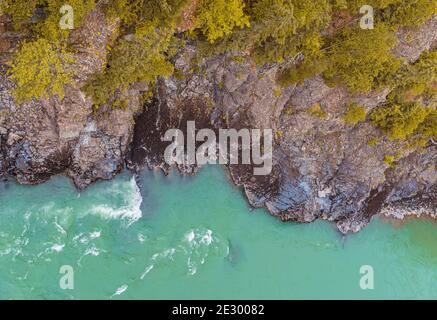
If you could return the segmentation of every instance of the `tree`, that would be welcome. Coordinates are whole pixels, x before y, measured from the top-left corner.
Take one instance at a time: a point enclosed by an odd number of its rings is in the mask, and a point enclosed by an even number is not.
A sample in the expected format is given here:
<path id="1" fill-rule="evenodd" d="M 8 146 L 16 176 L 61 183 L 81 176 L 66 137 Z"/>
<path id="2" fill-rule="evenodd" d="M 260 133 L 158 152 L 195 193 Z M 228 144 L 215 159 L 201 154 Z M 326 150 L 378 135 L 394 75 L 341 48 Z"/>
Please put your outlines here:
<path id="1" fill-rule="evenodd" d="M 33 14 L 38 7 L 44 10 L 45 19 L 37 22 L 30 26 L 37 35 L 42 36 L 51 41 L 54 42 L 66 37 L 71 30 L 62 30 L 59 26 L 59 22 L 62 16 L 60 10 L 63 6 L 68 4 L 73 9 L 74 25 L 76 29 L 81 25 L 86 15 L 95 8 L 95 0 L 70 0 L 66 2 L 63 0 L 28 0 L 24 1 L 8 0 L 2 0 L 0 4 L 0 10 L 10 15 L 14 21 L 14 25 L 18 28 L 22 27 L 24 23 L 28 23 Z"/>
<path id="2" fill-rule="evenodd" d="M 153 84 L 158 76 L 170 76 L 173 71 L 173 66 L 168 60 L 166 53 L 170 45 L 172 39 L 172 35 L 171 31 L 160 31 L 155 29 L 153 25 L 139 28 L 132 39 L 123 39 L 116 45 L 111 53 L 107 69 L 104 73 L 96 74 L 84 89 L 93 99 L 96 107 L 109 102 L 110 98 L 114 96 L 117 92 L 122 93 L 128 89 L 129 85 L 138 82 Z M 113 106 L 124 106 L 124 101 L 120 97 L 116 97 Z"/>
<path id="3" fill-rule="evenodd" d="M 80 28 L 88 14 L 95 9 L 95 0 L 70 0 L 67 2 L 64 0 L 45 0 L 44 10 L 47 18 L 33 26 L 33 30 L 39 37 L 43 37 L 53 43 L 62 42 L 66 43 L 69 35 L 72 30 L 70 29 L 62 29 L 59 24 L 63 15 L 59 10 L 66 4 L 71 7 L 72 11 L 73 23 L 74 29 Z"/>
<path id="4" fill-rule="evenodd" d="M 338 84 L 347 86 L 353 92 L 368 92 L 372 90 L 383 86 L 386 78 L 397 71 L 400 65 L 400 61 L 395 58 L 389 51 L 396 44 L 396 37 L 383 26 L 381 24 L 373 30 L 366 30 L 365 32 L 357 27 L 349 27 L 341 31 L 328 42 L 326 48 L 327 68 L 323 74 L 328 83 L 333 85 Z"/>
<path id="5" fill-rule="evenodd" d="M 8 14 L 12 17 L 14 25 L 16 29 L 20 28 L 25 22 L 29 20 L 37 6 L 42 5 L 44 1 L 42 0 L 28 0 L 24 1 L 10 0 L 2 0 L 0 3 L 0 13 L 4 13 Z"/>
<path id="6" fill-rule="evenodd" d="M 388 83 L 393 89 L 389 96 L 389 100 L 396 103 L 401 103 L 407 101 L 422 100 L 433 101 L 435 102 L 437 98 L 437 49 L 428 51 L 424 51 L 415 63 L 403 65 L 396 74 L 391 75 L 388 79 Z"/>
<path id="7" fill-rule="evenodd" d="M 327 114 L 323 109 L 320 104 L 321 103 L 317 103 L 315 104 L 306 110 L 307 113 L 313 116 L 321 119 L 325 119 L 327 116 Z"/>
<path id="8" fill-rule="evenodd" d="M 423 122 L 419 127 L 416 132 L 421 137 L 424 139 L 434 138 L 435 140 L 437 137 L 437 108 L 433 108 L 429 113 Z"/>
<path id="9" fill-rule="evenodd" d="M 196 14 L 196 28 L 200 29 L 210 43 L 214 43 L 218 39 L 231 34 L 235 28 L 243 28 L 249 26 L 249 17 L 244 12 L 244 3 L 240 0 L 201 0 L 201 4 L 198 6 Z"/>
<path id="10" fill-rule="evenodd" d="M 26 102 L 34 98 L 47 98 L 53 95 L 57 95 L 62 99 L 64 95 L 64 86 L 73 83 L 72 74 L 68 69 L 68 64 L 73 62 L 71 55 L 64 50 L 53 46 L 48 40 L 42 38 L 35 41 L 29 42 L 24 42 L 16 54 L 11 66 L 10 74 L 12 79 L 16 84 L 14 95 L 18 103 Z"/>
<path id="11" fill-rule="evenodd" d="M 392 0 L 390 5 L 380 12 L 379 18 L 389 25 L 395 30 L 399 27 L 404 26 L 410 27 L 420 25 L 424 23 L 430 19 L 435 14 L 437 14 L 437 4 L 435 0 L 402 0 L 394 1 Z"/>
<path id="12" fill-rule="evenodd" d="M 320 32 L 323 27 L 327 25 L 330 19 L 331 8 L 328 0 L 247 0 L 246 13 L 250 18 L 250 26 L 241 29 L 237 28 L 234 32 L 214 43 L 214 45 L 202 49 L 207 54 L 230 52 L 239 54 L 243 51 L 251 54 L 257 63 L 280 62 L 295 55 L 301 51 L 310 52 L 316 52 L 321 47 L 322 43 Z"/>
<path id="13" fill-rule="evenodd" d="M 145 23 L 151 23 L 157 26 L 164 27 L 172 27 L 178 20 L 182 11 L 190 0 L 112 0 L 104 3 L 106 13 L 110 18 L 120 19 L 126 28 L 134 28 Z"/>
<path id="14" fill-rule="evenodd" d="M 344 120 L 347 125 L 355 125 L 360 122 L 362 122 L 366 120 L 366 111 L 364 107 L 356 104 L 350 104 L 344 116 Z"/>
<path id="15" fill-rule="evenodd" d="M 280 71 L 278 80 L 282 87 L 286 87 L 290 85 L 302 83 L 304 80 L 319 74 L 323 72 L 326 68 L 326 58 L 322 54 L 317 57 L 306 56 L 304 60 Z"/>
<path id="16" fill-rule="evenodd" d="M 405 140 L 414 133 L 421 129 L 421 126 L 433 110 L 418 103 L 410 103 L 408 104 L 396 104 L 385 107 L 375 109 L 371 114 L 371 119 L 374 124 L 388 134 L 389 138 L 393 140 Z"/>

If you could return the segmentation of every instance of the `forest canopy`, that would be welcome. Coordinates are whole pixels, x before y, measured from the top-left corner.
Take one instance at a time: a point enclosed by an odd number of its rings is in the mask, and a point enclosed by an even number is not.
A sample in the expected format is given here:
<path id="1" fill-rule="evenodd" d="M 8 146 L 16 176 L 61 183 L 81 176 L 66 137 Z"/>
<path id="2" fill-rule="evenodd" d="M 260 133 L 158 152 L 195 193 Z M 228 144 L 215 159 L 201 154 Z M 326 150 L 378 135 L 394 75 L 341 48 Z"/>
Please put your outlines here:
<path id="1" fill-rule="evenodd" d="M 1 0 L 0 13 L 10 16 L 14 29 L 26 34 L 25 39 L 17 46 L 9 63 L 11 79 L 17 84 L 14 94 L 17 102 L 22 103 L 55 95 L 62 99 L 65 86 L 75 86 L 74 73 L 72 69 L 78 48 L 70 43 L 71 33 L 83 26 L 88 15 L 95 10 L 102 12 L 107 20 L 118 23 L 118 30 L 106 53 L 106 66 L 89 78 L 83 87 L 86 94 L 93 99 L 96 109 L 101 106 L 126 107 L 122 94 L 134 83 L 141 82 L 153 87 L 158 77 L 169 77 L 174 73 L 173 57 L 187 40 L 198 45 L 200 58 L 218 54 L 249 58 L 259 65 L 276 63 L 279 67 L 278 83 L 284 87 L 297 85 L 318 74 L 331 86 L 344 86 L 353 94 L 392 88 L 386 104 L 373 111 L 368 118 L 392 139 L 406 139 L 413 136 L 435 137 L 437 56 L 435 50 L 426 51 L 417 62 L 410 64 L 393 54 L 393 49 L 397 43 L 396 31 L 402 27 L 416 28 L 437 14 L 437 0 L 140 0 L 69 0 L 68 4 L 74 12 L 74 28 L 61 29 L 59 22 L 66 13 L 60 9 L 65 5 L 65 0 Z M 345 111 L 345 123 L 356 124 L 366 120 L 366 113 L 361 106 L 349 105 Z M 360 9 L 365 4 L 374 8 L 374 28 L 367 30 L 360 28 Z"/>

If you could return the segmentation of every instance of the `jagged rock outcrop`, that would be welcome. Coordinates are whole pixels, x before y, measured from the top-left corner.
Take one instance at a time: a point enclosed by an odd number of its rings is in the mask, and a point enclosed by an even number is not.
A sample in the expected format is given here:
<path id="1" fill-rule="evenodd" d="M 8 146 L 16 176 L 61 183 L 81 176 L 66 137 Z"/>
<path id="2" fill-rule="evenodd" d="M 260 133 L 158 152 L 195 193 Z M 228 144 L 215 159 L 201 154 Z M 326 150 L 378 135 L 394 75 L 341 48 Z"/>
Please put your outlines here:
<path id="1" fill-rule="evenodd" d="M 308 79 L 301 85 L 281 90 L 276 81 L 278 65 L 257 66 L 248 58 L 243 61 L 237 61 L 226 56 L 218 56 L 203 60 L 195 72 L 190 64 L 197 52 L 194 44 L 187 45 L 174 60 L 179 76 L 158 81 L 153 99 L 142 109 L 139 96 L 147 88 L 140 84 L 133 85 L 128 93 L 130 104 L 127 110 L 113 110 L 105 106 L 93 113 L 92 103 L 79 88 L 89 75 L 104 67 L 106 62 L 105 49 L 117 27 L 109 24 L 97 10 L 88 17 L 83 28 L 72 34 L 71 41 L 82 44 L 76 68 L 78 87 L 66 89 L 66 97 L 61 101 L 56 98 L 16 106 L 11 95 L 13 85 L 9 80 L 4 65 L 0 70 L 0 171 L 14 177 L 21 183 L 39 183 L 58 173 L 65 173 L 72 178 L 78 188 L 82 188 L 99 179 L 109 179 L 123 168 L 126 160 L 129 168 L 138 170 L 144 167 L 160 167 L 165 173 L 169 169 L 164 160 L 164 150 L 168 143 L 161 140 L 166 129 L 177 128 L 184 130 L 188 120 L 195 120 L 197 128 L 272 128 L 275 134 L 272 174 L 265 176 L 254 176 L 250 165 L 230 165 L 229 170 L 233 182 L 243 188 L 251 205 L 268 209 L 270 213 L 285 221 L 311 222 L 318 218 L 335 222 L 341 232 L 359 231 L 377 213 L 400 217 L 410 214 L 436 215 L 437 151 L 433 144 L 418 153 L 387 139 L 367 122 L 352 127 L 345 125 L 342 117 L 349 102 L 354 101 L 370 110 L 384 102 L 389 90 L 351 96 L 344 87 L 329 88 L 320 76 Z M 404 29 L 397 32 L 401 42 L 394 51 L 411 62 L 417 59 L 421 52 L 437 45 L 437 18 L 413 31 Z M 326 113 L 324 120 L 309 114 L 308 109 L 318 102 Z M 386 165 L 384 155 L 400 153 L 395 166 Z M 184 174 L 194 174 L 199 169 L 195 166 L 179 166 Z M 382 142 L 371 147 L 368 142 L 371 138 L 377 138 Z"/>
<path id="2" fill-rule="evenodd" d="M 132 86 L 128 94 L 130 98 L 130 108 L 125 111 L 104 106 L 96 112 L 93 111 L 92 101 L 79 89 L 90 75 L 105 67 L 107 48 L 113 35 L 117 30 L 117 25 L 109 24 L 101 12 L 95 11 L 89 15 L 83 27 L 72 33 L 69 41 L 78 48 L 76 63 L 73 67 L 77 82 L 75 88 L 67 87 L 63 101 L 55 97 L 49 99 L 16 105 L 11 95 L 14 85 L 8 78 L 6 66 L 2 65 L 0 76 L 0 136 L 1 142 L 0 167 L 3 172 L 15 177 L 20 183 L 31 184 L 44 182 L 53 175 L 60 173 L 66 173 L 80 189 L 99 179 L 110 179 L 124 168 L 124 162 L 132 139 L 135 113 L 141 108 L 139 93 L 147 89 L 142 85 Z M 7 36 L 13 45 L 15 34 L 5 32 L 3 38 Z"/>
<path id="3" fill-rule="evenodd" d="M 184 75 L 184 80 L 172 78 L 161 82 L 155 98 L 146 111 L 150 126 L 144 131 L 138 126 L 137 136 L 150 137 L 155 131 L 155 149 L 148 141 L 139 139 L 134 147 L 133 162 L 166 168 L 162 157 L 157 159 L 156 154 L 162 155 L 166 144 L 159 139 L 170 122 L 172 128 L 180 128 L 188 120 L 198 120 L 195 114 L 188 114 L 202 106 L 206 109 L 211 108 L 209 124 L 204 118 L 202 128 L 271 128 L 277 133 L 274 150 L 274 170 L 269 176 L 253 176 L 251 166 L 231 165 L 229 171 L 234 182 L 243 187 L 251 205 L 255 207 L 266 207 L 270 213 L 285 221 L 311 222 L 318 218 L 336 222 L 340 232 L 358 231 L 370 221 L 373 216 L 381 212 L 387 213 L 391 207 L 396 212 L 403 208 L 411 214 L 425 212 L 431 216 L 436 214 L 435 194 L 437 153 L 435 146 L 431 145 L 420 152 L 414 152 L 403 144 L 389 140 L 369 123 L 347 126 L 342 119 L 348 103 L 355 102 L 365 107 L 369 111 L 384 102 L 390 90 L 351 96 L 345 88 L 329 88 L 320 77 L 308 79 L 301 85 L 283 90 L 279 94 L 276 82 L 277 65 L 257 67 L 249 60 L 240 63 L 222 56 L 209 59 L 200 66 L 200 72 L 190 73 L 190 60 L 194 55 L 196 48 L 189 46 L 176 58 L 175 65 Z M 395 49 L 396 53 L 414 62 L 422 51 L 435 46 L 437 42 L 437 19 L 433 19 L 423 27 L 416 30 L 411 44 L 414 50 L 402 43 Z M 309 114 L 307 109 L 319 102 L 327 116 L 321 119 Z M 384 156 L 397 153 L 400 157 L 394 167 L 385 163 Z M 172 119 L 157 117 L 149 110 L 160 110 L 159 115 L 170 114 Z M 381 141 L 375 147 L 368 143 L 373 137 Z M 402 30 L 398 33 L 402 37 L 408 31 Z"/>

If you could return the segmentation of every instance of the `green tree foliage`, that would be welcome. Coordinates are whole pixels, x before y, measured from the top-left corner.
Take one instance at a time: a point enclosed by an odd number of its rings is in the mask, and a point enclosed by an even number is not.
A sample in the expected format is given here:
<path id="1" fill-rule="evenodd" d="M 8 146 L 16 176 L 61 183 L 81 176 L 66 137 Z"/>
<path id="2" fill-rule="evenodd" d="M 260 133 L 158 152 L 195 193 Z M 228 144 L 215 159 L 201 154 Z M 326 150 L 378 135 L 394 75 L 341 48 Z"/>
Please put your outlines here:
<path id="1" fill-rule="evenodd" d="M 260 63 L 275 61 L 282 62 L 285 58 L 293 57 L 300 53 L 311 55 L 318 54 L 322 44 L 322 39 L 320 35 L 321 29 L 327 25 L 330 19 L 331 8 L 328 1 L 322 0 L 258 0 L 253 3 L 250 12 L 253 19 L 252 35 L 253 41 L 253 53 L 256 60 Z"/>
<path id="2" fill-rule="evenodd" d="M 401 103 L 405 101 L 413 101 L 419 99 L 436 102 L 437 96 L 437 50 L 435 49 L 430 51 L 425 51 L 418 60 L 413 64 L 406 64 L 395 74 L 390 77 L 388 83 L 394 88 L 389 96 L 389 100 L 397 103 Z"/>
<path id="3" fill-rule="evenodd" d="M 68 70 L 67 65 L 72 62 L 71 56 L 66 52 L 55 47 L 47 40 L 42 38 L 32 42 L 25 42 L 18 51 L 12 64 L 10 72 L 12 80 L 16 82 L 16 87 L 14 94 L 18 103 L 26 102 L 34 98 L 47 98 L 52 95 L 57 95 L 63 99 L 64 93 L 64 85 L 72 84 L 72 74 Z"/>
<path id="4" fill-rule="evenodd" d="M 112 18 L 120 19 L 125 27 L 133 27 L 147 23 L 157 26 L 173 26 L 178 20 L 182 11 L 189 1 L 187 0 L 114 0 L 110 1 L 106 1 L 105 10 L 108 16 Z"/>
<path id="5" fill-rule="evenodd" d="M 111 54 L 107 69 L 104 73 L 98 74 L 89 82 L 85 90 L 88 94 L 94 98 L 95 107 L 97 107 L 108 102 L 113 95 L 122 93 L 128 89 L 129 85 L 138 82 L 149 83 L 153 83 L 158 76 L 170 76 L 173 71 L 173 66 L 168 60 L 166 53 L 172 39 L 172 34 L 168 32 L 166 34 L 156 30 L 152 25 L 138 29 L 132 38 L 121 40 L 114 48 Z M 113 106 L 125 106 L 120 97 L 116 97 Z"/>
<path id="6" fill-rule="evenodd" d="M 371 119 L 373 123 L 387 133 L 390 139 L 395 140 L 405 140 L 414 133 L 421 129 L 421 126 L 425 121 L 432 111 L 433 110 L 418 103 L 410 103 L 408 104 L 396 104 L 386 107 L 376 108 L 371 114 Z"/>
<path id="7" fill-rule="evenodd" d="M 347 125 L 355 125 L 366 120 L 366 111 L 364 107 L 356 104 L 350 104 L 348 107 L 346 114 L 344 116 L 344 120 Z"/>
<path id="8" fill-rule="evenodd" d="M 231 34 L 235 28 L 243 28 L 249 26 L 249 17 L 244 12 L 244 3 L 240 0 L 201 0 L 201 3 L 198 7 L 196 15 L 196 27 L 200 29 L 210 43 L 214 43 L 218 39 Z"/>
<path id="9" fill-rule="evenodd" d="M 428 114 L 424 121 L 421 125 L 417 130 L 417 134 L 421 135 L 419 136 L 425 139 L 432 138 L 436 139 L 437 137 L 437 108 L 433 108 Z"/>
<path id="10" fill-rule="evenodd" d="M 60 10 L 64 5 L 68 4 L 73 10 L 73 25 L 75 30 L 83 24 L 85 18 L 91 11 L 95 9 L 95 0 L 70 0 L 66 2 L 65 0 L 45 0 L 44 11 L 45 9 L 46 19 L 36 24 L 33 29 L 38 36 L 43 37 L 49 40 L 53 43 L 60 42 L 65 42 L 71 31 L 70 29 L 61 29 L 59 25 L 60 20 L 62 17 Z"/>
<path id="11" fill-rule="evenodd" d="M 113 18 L 122 20 L 122 33 L 135 33 L 131 36 L 119 38 L 112 49 L 108 47 L 109 59 L 108 65 L 103 73 L 95 74 L 86 86 L 87 91 L 94 99 L 97 106 L 109 101 L 114 95 L 118 96 L 133 83 L 138 82 L 153 83 L 157 76 L 167 76 L 171 74 L 173 68 L 169 60 L 174 49 L 173 44 L 179 42 L 173 35 L 180 13 L 189 0 L 114 0 L 101 3 L 109 19 Z M 34 40 L 27 43 L 17 52 L 11 70 L 12 79 L 17 83 L 18 87 L 16 91 L 17 100 L 23 102 L 33 97 L 38 98 L 45 97 L 49 94 L 57 94 L 63 97 L 63 84 L 71 83 L 72 74 L 66 71 L 68 62 L 72 62 L 71 56 L 67 52 L 73 49 L 68 46 L 68 36 L 71 30 L 62 30 L 59 25 L 62 14 L 59 9 L 66 4 L 70 5 L 73 9 L 75 29 L 80 28 L 85 18 L 96 6 L 96 0 L 72 0 L 67 3 L 62 0 L 31 0 L 26 2 L 11 0 L 2 3 L 1 9 L 12 16 L 14 20 L 21 24 L 29 20 L 36 7 L 40 7 L 45 11 L 44 19 L 29 25 L 32 32 L 31 36 Z M 122 105 L 121 99 L 115 99 L 114 106 Z M 28 69 L 24 68 L 25 63 L 29 65 Z"/>
<path id="12" fill-rule="evenodd" d="M 383 160 L 385 164 L 389 165 L 387 166 L 392 166 L 395 161 L 396 161 L 396 157 L 393 155 L 385 155 Z"/>
<path id="13" fill-rule="evenodd" d="M 323 73 L 326 79 L 332 84 L 342 84 L 348 86 L 353 92 L 368 91 L 378 88 L 386 84 L 387 78 L 394 74 L 399 66 L 399 62 L 389 53 L 395 42 L 394 30 L 401 26 L 410 26 L 421 25 L 435 14 L 437 9 L 437 0 L 346 0 L 332 2 L 334 9 L 342 9 L 349 8 L 352 16 L 359 16 L 359 9 L 364 5 L 369 5 L 374 8 L 376 29 L 364 31 L 358 28 L 358 22 L 348 28 L 344 29 L 330 37 L 324 39 L 324 45 L 322 49 L 309 54 L 304 51 L 305 58 L 297 64 L 282 70 L 279 79 L 283 86 L 299 83 L 309 77 Z M 317 49 L 317 45 L 312 47 Z"/>
<path id="14" fill-rule="evenodd" d="M 34 0 L 24 1 L 7 0 L 1 3 L 1 10 L 11 16 L 17 29 L 27 22 L 30 32 L 29 36 L 30 40 L 24 43 L 19 47 L 11 64 L 10 75 L 18 86 L 14 92 L 17 102 L 26 102 L 34 98 L 44 98 L 56 94 L 62 98 L 64 94 L 64 84 L 73 84 L 73 77 L 72 72 L 68 70 L 68 65 L 73 62 L 72 54 L 68 52 L 67 39 L 71 30 L 62 30 L 59 25 L 62 14 L 60 10 L 66 3 L 62 0 Z M 95 8 L 95 0 L 72 0 L 67 3 L 73 8 L 74 27 L 78 28 L 82 23 L 86 15 Z M 45 19 L 38 21 L 31 21 L 31 17 L 37 7 L 43 9 Z"/>
<path id="15" fill-rule="evenodd" d="M 45 19 L 32 26 L 33 30 L 39 35 L 44 37 L 52 42 L 68 35 L 71 30 L 61 30 L 59 27 L 59 22 L 62 16 L 60 10 L 64 5 L 68 5 L 73 8 L 74 16 L 74 25 L 76 29 L 81 25 L 86 15 L 95 8 L 95 0 L 71 0 L 67 1 L 61 0 L 30 0 L 26 1 L 8 0 L 2 0 L 0 4 L 0 11 L 11 15 L 11 16 L 17 29 L 18 28 L 28 21 L 38 7 L 44 10 Z"/>
<path id="16" fill-rule="evenodd" d="M 242 51 L 249 52 L 258 63 L 275 62 L 280 62 L 287 58 L 292 57 L 302 51 L 315 53 L 320 49 L 322 42 L 320 32 L 322 28 L 326 26 L 330 19 L 331 8 L 328 0 L 247 0 L 246 13 L 250 18 L 250 26 L 242 29 L 236 28 L 233 33 L 217 42 L 206 50 L 207 53 L 214 53 L 233 52 L 238 53 Z"/>
<path id="17" fill-rule="evenodd" d="M 107 67 L 103 73 L 96 74 L 88 83 L 85 88 L 86 92 L 92 97 L 96 108 L 109 102 L 113 107 L 123 107 L 127 105 L 123 99 L 123 94 L 131 84 L 138 82 L 153 84 L 158 76 L 171 76 L 173 69 L 170 59 L 174 53 L 175 44 L 181 43 L 174 35 L 175 29 L 181 13 L 188 2 L 187 0 L 116 0 L 107 3 L 105 10 L 109 18 L 118 18 L 122 21 L 125 31 L 135 31 L 130 36 L 119 39 L 110 53 Z"/>
<path id="18" fill-rule="evenodd" d="M 364 32 L 358 27 L 347 28 L 343 30 L 329 41 L 326 54 L 328 61 L 327 68 L 323 74 L 328 83 L 333 84 L 338 84 L 347 86 L 353 92 L 368 92 L 374 89 L 379 88 L 383 85 L 386 78 L 397 71 L 401 63 L 390 53 L 390 49 L 395 45 L 396 40 L 393 34 L 388 31 L 385 27 L 380 26 L 372 30 L 367 30 Z"/>
<path id="19" fill-rule="evenodd" d="M 4 13 L 8 14 L 12 17 L 14 24 L 15 28 L 19 28 L 27 21 L 31 18 L 36 7 L 43 4 L 45 2 L 42 0 L 30 0 L 26 1 L 8 0 L 2 0 L 0 3 L 0 13 Z"/>
<path id="20" fill-rule="evenodd" d="M 386 8 L 390 6 L 391 5 L 398 3 L 402 1 L 410 1 L 408 0 L 344 0 L 346 1 L 346 5 L 352 12 L 357 13 L 362 6 L 367 5 L 368 5 L 372 7 L 377 10 L 381 10 Z"/>
<path id="21" fill-rule="evenodd" d="M 424 54 L 418 62 L 410 65 L 402 63 L 390 53 L 396 42 L 395 29 L 401 26 L 410 26 L 422 24 L 436 12 L 436 0 L 199 0 L 194 10 L 194 31 L 187 35 L 201 35 L 196 40 L 211 53 L 233 53 L 238 56 L 251 56 L 259 64 L 280 62 L 279 83 L 284 86 L 295 84 L 315 75 L 322 75 L 330 85 L 342 85 L 348 87 L 352 93 L 364 92 L 389 86 L 394 89 L 389 98 L 387 109 L 394 110 L 396 106 L 405 111 L 409 103 L 418 103 L 431 110 L 436 98 L 436 55 L 434 50 Z M 0 10 L 11 15 L 16 26 L 30 30 L 28 41 L 17 50 L 11 74 L 16 82 L 25 85 L 28 94 L 17 91 L 20 100 L 56 93 L 62 96 L 61 83 L 71 83 L 71 75 L 68 71 L 69 52 L 75 52 L 68 44 L 70 31 L 59 29 L 59 21 L 62 15 L 59 10 L 65 3 L 73 7 L 75 28 L 79 28 L 88 14 L 98 6 L 103 9 L 108 19 L 116 19 L 122 22 L 116 38 L 107 51 L 108 64 L 102 72 L 94 75 L 85 88 L 98 105 L 109 103 L 118 106 L 123 93 L 132 83 L 141 82 L 153 84 L 157 77 L 170 75 L 173 69 L 171 60 L 176 48 L 180 48 L 184 36 L 176 35 L 182 14 L 193 0 L 73 0 L 66 2 L 62 0 L 1 0 Z M 364 4 L 374 6 L 376 28 L 372 30 L 362 30 L 358 27 L 359 9 Z M 351 24 L 339 29 L 334 27 L 337 10 L 347 11 L 346 16 L 351 18 Z M 348 109 L 346 115 L 354 123 L 356 117 L 363 116 L 358 109 Z M 37 7 L 45 11 L 38 21 L 29 19 Z M 25 58 L 29 63 L 29 71 L 23 69 Z M 50 84 L 45 77 L 50 74 L 54 75 Z M 46 44 L 46 51 L 42 50 L 41 44 Z M 37 72 L 38 68 L 44 69 L 41 73 Z M 33 53 L 36 59 L 29 59 Z"/>
<path id="22" fill-rule="evenodd" d="M 306 110 L 307 113 L 313 116 L 321 119 L 325 119 L 327 116 L 327 114 L 323 109 L 320 104 L 321 103 L 317 103 L 315 104 Z"/>
<path id="23" fill-rule="evenodd" d="M 437 4 L 436 0 L 344 0 L 343 7 L 347 7 L 354 15 L 358 14 L 360 9 L 364 4 L 373 7 L 375 15 L 375 23 L 383 23 L 390 27 L 393 31 L 400 27 L 408 27 L 421 25 L 431 18 L 433 14 L 437 14 Z"/>
<path id="24" fill-rule="evenodd" d="M 320 56 L 317 58 L 311 57 L 307 57 L 301 62 L 293 65 L 280 71 L 278 79 L 280 84 L 284 87 L 295 84 L 300 84 L 306 79 L 310 78 L 323 72 L 326 68 L 326 59 Z"/>
<path id="25" fill-rule="evenodd" d="M 377 17 L 385 23 L 389 25 L 394 29 L 398 27 L 405 26 L 409 27 L 421 25 L 431 18 L 433 14 L 437 14 L 437 0 L 402 0 L 394 1 L 392 0 L 390 4 L 382 10 Z"/>
<path id="26" fill-rule="evenodd" d="M 385 131 L 391 139 L 399 139 L 404 140 L 408 138 L 412 139 L 415 145 L 425 145 L 429 138 L 437 137 L 437 50 L 425 51 L 414 64 L 406 64 L 401 67 L 397 73 L 391 76 L 388 83 L 394 88 L 388 97 L 386 108 L 378 108 L 373 111 L 371 116 L 373 123 Z"/>
<path id="27" fill-rule="evenodd" d="M 344 0 L 348 3 L 346 5 L 354 15 L 359 13 L 359 9 L 364 5 L 369 5 L 374 8 L 375 18 L 375 23 L 383 23 L 389 26 L 394 30 L 399 27 L 404 26 L 417 26 L 422 24 L 431 18 L 433 14 L 437 14 L 437 5 L 436 0 Z"/>
<path id="28" fill-rule="evenodd" d="M 258 41 L 263 42 L 269 40 L 273 41 L 279 44 L 284 44 L 289 37 L 295 35 L 299 32 L 312 30 L 313 27 L 323 27 L 329 22 L 331 10 L 329 2 L 321 0 L 312 1 L 302 0 L 304 1 L 290 0 L 251 0 L 248 11 L 254 23 L 263 25 L 265 27 L 257 31 Z"/>

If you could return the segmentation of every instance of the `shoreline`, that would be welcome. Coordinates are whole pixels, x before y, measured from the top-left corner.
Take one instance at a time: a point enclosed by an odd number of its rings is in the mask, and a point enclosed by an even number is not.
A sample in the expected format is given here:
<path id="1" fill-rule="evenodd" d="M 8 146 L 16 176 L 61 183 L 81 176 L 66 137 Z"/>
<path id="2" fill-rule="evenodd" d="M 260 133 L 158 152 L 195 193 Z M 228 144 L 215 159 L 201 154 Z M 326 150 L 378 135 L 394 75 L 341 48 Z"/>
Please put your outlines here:
<path id="1" fill-rule="evenodd" d="M 379 212 L 370 217 L 370 220 L 365 225 L 372 223 L 374 217 L 385 224 L 389 224 L 396 229 L 402 229 L 409 221 L 425 221 L 437 225 L 437 216 L 433 216 L 425 213 L 418 213 L 402 214 L 402 216 L 397 216 L 394 214 Z M 142 186 L 138 184 L 138 177 L 146 172 L 152 173 L 153 172 L 167 178 L 176 173 L 180 177 L 196 178 L 198 173 L 207 166 L 197 168 L 196 174 L 191 175 L 187 175 L 176 167 L 171 167 L 164 170 L 160 167 L 156 167 L 151 169 L 147 167 L 140 169 L 136 168 L 134 169 L 130 168 L 126 165 L 120 172 L 110 179 L 93 182 L 90 186 L 100 182 L 112 183 L 117 176 L 124 173 L 128 173 L 135 177 L 135 181 L 138 187 L 142 191 Z M 284 223 L 289 223 L 310 224 L 319 220 L 324 221 L 331 225 L 335 226 L 338 221 L 333 221 L 326 217 L 322 216 L 312 221 L 301 221 L 285 220 L 269 212 L 267 208 L 253 206 L 246 195 L 243 186 L 239 185 L 233 180 L 231 171 L 227 165 L 211 165 L 211 167 L 219 166 L 225 175 L 228 185 L 237 191 L 242 193 L 245 202 L 249 211 L 257 209 L 264 209 L 267 214 Z M 20 183 L 12 176 L 7 177 L 3 176 L 0 184 L 7 183 L 12 183 L 24 186 L 32 187 L 51 182 L 49 181 L 56 177 L 61 177 L 68 180 L 74 191 L 78 194 L 87 189 L 78 189 L 73 180 L 65 172 L 52 175 L 48 180 L 34 184 L 24 184 Z M 352 232 L 344 233 L 336 227 L 338 232 L 341 236 L 346 237 L 350 234 L 358 233 L 361 229 L 356 232 Z M 382 211 L 387 211 L 385 207 Z"/>

